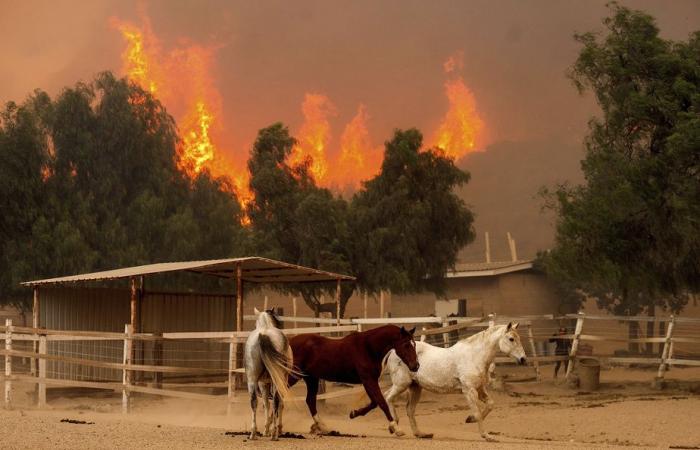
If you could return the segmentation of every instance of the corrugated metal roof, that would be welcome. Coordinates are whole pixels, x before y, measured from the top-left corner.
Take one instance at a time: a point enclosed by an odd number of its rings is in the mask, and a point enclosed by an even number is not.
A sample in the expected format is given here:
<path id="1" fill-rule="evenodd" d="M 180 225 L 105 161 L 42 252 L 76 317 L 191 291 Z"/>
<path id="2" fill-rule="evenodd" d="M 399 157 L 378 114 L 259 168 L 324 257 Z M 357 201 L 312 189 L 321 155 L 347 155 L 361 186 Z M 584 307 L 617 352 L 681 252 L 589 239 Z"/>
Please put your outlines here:
<path id="1" fill-rule="evenodd" d="M 183 271 L 193 272 L 228 278 L 235 278 L 237 264 L 241 263 L 242 273 L 242 279 L 247 282 L 266 283 L 309 282 L 344 280 L 354 280 L 354 277 L 315 269 L 260 257 L 245 257 L 239 258 L 181 262 L 160 263 L 61 277 L 23 282 L 22 285 L 27 286 L 106 280 L 126 278 L 137 276 L 170 272 Z"/>
<path id="2" fill-rule="evenodd" d="M 533 260 L 520 260 L 516 261 L 487 262 L 467 263 L 456 263 L 455 270 L 447 272 L 446 277 L 450 278 L 490 276 L 525 270 L 532 269 L 533 265 Z"/>

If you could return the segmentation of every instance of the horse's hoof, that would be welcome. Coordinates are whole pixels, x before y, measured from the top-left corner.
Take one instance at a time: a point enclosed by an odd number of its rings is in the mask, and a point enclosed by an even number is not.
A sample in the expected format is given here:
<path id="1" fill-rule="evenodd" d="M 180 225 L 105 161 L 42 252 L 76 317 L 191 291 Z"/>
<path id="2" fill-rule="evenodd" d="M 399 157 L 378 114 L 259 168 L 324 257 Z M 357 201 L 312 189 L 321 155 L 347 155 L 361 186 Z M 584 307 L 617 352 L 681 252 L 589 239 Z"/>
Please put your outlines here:
<path id="1" fill-rule="evenodd" d="M 406 433 L 399 429 L 398 429 L 394 431 L 395 436 L 400 437 L 404 436 L 405 434 Z"/>
<path id="2" fill-rule="evenodd" d="M 250 434 L 249 439 L 249 440 L 253 440 L 257 439 L 257 433 L 254 432 Z"/>
<path id="3" fill-rule="evenodd" d="M 465 423 L 475 423 L 476 421 L 476 420 L 473 415 L 469 415 L 465 420 Z"/>
<path id="4" fill-rule="evenodd" d="M 499 442 L 496 439 L 488 435 L 483 435 L 482 437 L 488 442 Z"/>
<path id="5" fill-rule="evenodd" d="M 351 419 L 355 419 L 353 418 L 357 417 L 357 414 L 355 410 L 352 410 L 349 414 L 349 418 Z"/>
<path id="6" fill-rule="evenodd" d="M 419 433 L 415 435 L 417 437 L 415 438 L 426 439 L 432 439 L 433 437 L 433 433 Z"/>

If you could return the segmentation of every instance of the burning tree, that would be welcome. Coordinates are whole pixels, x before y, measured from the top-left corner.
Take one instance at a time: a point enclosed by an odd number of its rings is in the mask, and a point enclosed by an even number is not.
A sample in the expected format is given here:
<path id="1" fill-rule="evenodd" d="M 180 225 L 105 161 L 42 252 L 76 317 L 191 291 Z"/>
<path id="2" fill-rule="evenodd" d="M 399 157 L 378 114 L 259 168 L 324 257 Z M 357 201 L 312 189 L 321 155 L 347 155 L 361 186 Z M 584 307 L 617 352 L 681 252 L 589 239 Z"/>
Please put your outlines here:
<path id="1" fill-rule="evenodd" d="M 348 201 L 333 195 L 328 189 L 318 187 L 310 173 L 310 163 L 293 165 L 288 161 L 296 142 L 283 125 L 278 123 L 260 131 L 252 150 L 249 165 L 253 197 L 248 210 L 256 248 L 260 254 L 291 262 L 354 275 L 358 278 L 356 285 L 346 284 L 342 287 L 340 302 L 341 316 L 349 299 L 356 289 L 371 293 L 384 289 L 400 292 L 427 289 L 440 292 L 445 271 L 455 263 L 458 250 L 473 240 L 473 215 L 453 191 L 454 187 L 468 182 L 468 175 L 455 167 L 453 160 L 439 151 L 422 150 L 422 135 L 418 130 L 396 131 L 392 140 L 386 143 L 385 156 L 381 171 Z M 317 316 L 322 312 L 335 313 L 335 304 L 322 302 L 321 295 L 331 287 L 298 285 L 290 288 L 300 294 Z"/>

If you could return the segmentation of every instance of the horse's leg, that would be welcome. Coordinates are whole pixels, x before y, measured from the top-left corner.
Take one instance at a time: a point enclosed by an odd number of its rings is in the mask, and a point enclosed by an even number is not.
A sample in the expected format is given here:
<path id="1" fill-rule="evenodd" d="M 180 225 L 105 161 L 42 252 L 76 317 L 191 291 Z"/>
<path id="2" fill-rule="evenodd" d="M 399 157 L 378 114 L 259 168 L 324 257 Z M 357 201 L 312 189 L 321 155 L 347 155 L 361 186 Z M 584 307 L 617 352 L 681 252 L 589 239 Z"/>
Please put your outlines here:
<path id="1" fill-rule="evenodd" d="M 256 413 L 257 406 L 256 383 L 248 382 L 248 389 L 250 397 L 250 404 L 252 413 L 251 422 L 251 432 L 249 437 L 251 440 L 257 438 Z"/>
<path id="2" fill-rule="evenodd" d="M 416 422 L 415 415 L 416 407 L 421 397 L 422 389 L 419 384 L 414 384 L 409 387 L 408 401 L 407 404 L 407 413 L 412 430 L 415 437 L 422 438 L 432 438 L 434 434 L 430 433 L 424 433 L 419 430 Z"/>
<path id="3" fill-rule="evenodd" d="M 259 382 L 258 385 L 259 385 L 262 401 L 265 420 L 265 426 L 263 436 L 270 436 L 270 427 L 272 420 L 272 415 L 270 409 L 270 405 L 269 398 L 271 385 L 266 382 Z"/>
<path id="4" fill-rule="evenodd" d="M 272 411 L 272 415 L 274 419 L 272 422 L 272 440 L 275 441 L 279 439 L 280 417 L 281 399 L 277 389 L 273 387 Z"/>
<path id="5" fill-rule="evenodd" d="M 306 402 L 310 413 L 314 421 L 311 427 L 311 433 L 327 433 L 329 430 L 321 420 L 318 414 L 316 404 L 316 398 L 318 393 L 319 383 L 319 378 L 305 377 L 304 380 L 307 386 L 307 391 Z"/>
<path id="6" fill-rule="evenodd" d="M 397 436 L 402 436 L 405 434 L 399 427 L 397 423 L 392 416 L 386 401 L 382 393 L 377 380 L 370 376 L 368 377 L 364 377 L 363 382 L 364 387 L 371 401 L 370 405 L 353 412 L 358 413 L 353 416 L 352 411 L 350 416 L 351 418 L 366 414 L 368 412 L 378 406 L 381 408 L 390 424 L 389 425 L 389 431 Z"/>
<path id="7" fill-rule="evenodd" d="M 484 431 L 483 424 L 485 404 L 479 398 L 479 394 L 476 388 L 470 385 L 463 383 L 462 386 L 462 391 L 467 400 L 468 406 L 472 409 L 474 418 L 477 421 L 480 435 L 487 441 L 496 441 Z"/>
<path id="8" fill-rule="evenodd" d="M 280 401 L 282 400 L 280 399 L 278 408 L 277 413 L 277 422 L 276 426 L 278 435 L 281 435 L 283 432 L 282 419 L 282 415 L 284 407 L 284 402 Z"/>
<path id="9" fill-rule="evenodd" d="M 477 389 L 479 400 L 483 402 L 485 406 L 482 412 L 482 420 L 486 418 L 486 417 L 493 409 L 494 402 L 488 393 L 485 385 L 483 385 Z M 471 414 L 467 416 L 465 423 L 472 423 L 476 421 L 475 417 Z"/>

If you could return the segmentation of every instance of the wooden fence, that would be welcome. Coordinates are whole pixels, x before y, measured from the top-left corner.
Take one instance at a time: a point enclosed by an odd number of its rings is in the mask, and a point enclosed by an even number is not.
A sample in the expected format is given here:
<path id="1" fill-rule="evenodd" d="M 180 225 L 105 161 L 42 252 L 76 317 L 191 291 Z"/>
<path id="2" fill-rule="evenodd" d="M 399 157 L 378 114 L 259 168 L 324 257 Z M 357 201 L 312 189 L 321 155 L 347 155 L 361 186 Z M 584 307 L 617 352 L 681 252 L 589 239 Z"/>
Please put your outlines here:
<path id="1" fill-rule="evenodd" d="M 246 396 L 236 396 L 237 380 L 244 371 L 240 357 L 242 346 L 250 332 L 209 332 L 133 333 L 128 324 L 123 333 L 45 329 L 14 326 L 9 318 L 0 330 L 5 335 L 5 346 L 0 352 L 4 357 L 4 403 L 6 408 L 12 407 L 12 382 L 36 384 L 37 402 L 40 407 L 45 405 L 47 386 L 54 386 L 108 389 L 122 393 L 122 412 L 129 412 L 132 392 L 178 398 L 226 401 L 228 405 L 248 401 Z M 656 379 L 663 378 L 670 366 L 700 366 L 700 358 L 682 357 L 674 352 L 674 343 L 700 347 L 700 320 L 670 316 L 665 318 L 602 316 L 587 316 L 582 313 L 557 317 L 550 315 L 511 317 L 490 315 L 486 317 L 441 317 L 333 319 L 280 316 L 284 324 L 314 324 L 306 327 L 283 328 L 285 334 L 317 333 L 337 336 L 388 323 L 417 326 L 416 338 L 446 347 L 493 324 L 518 321 L 523 342 L 537 380 L 541 379 L 540 364 L 569 360 L 567 375 L 572 373 L 577 359 L 581 356 L 582 341 L 663 344 L 660 354 L 626 356 L 596 355 L 604 364 L 642 364 L 658 366 Z M 221 367 L 189 367 L 163 364 L 163 344 L 172 341 L 215 342 L 229 348 L 219 356 L 213 355 Z M 642 321 L 665 322 L 664 336 L 633 338 L 587 333 L 586 328 L 590 323 Z M 98 354 L 52 354 L 48 343 L 58 341 L 108 341 L 121 348 L 120 360 L 105 360 Z M 47 372 L 47 363 L 51 361 L 59 361 L 66 364 L 110 369 L 121 372 L 121 382 L 110 380 L 75 380 Z M 574 333 L 556 337 L 572 341 L 570 355 L 555 355 L 541 349 L 552 339 L 551 330 L 566 322 L 574 324 Z M 319 398 L 333 398 L 356 393 L 363 388 L 355 387 L 322 394 Z M 150 342 L 150 360 L 135 351 L 135 345 Z M 30 360 L 30 365 L 13 366 L 13 359 Z M 690 331 L 678 336 L 679 324 L 685 324 Z M 186 377 L 179 380 L 164 380 L 163 374 Z M 192 391 L 205 389 L 222 391 L 219 395 Z M 499 356 L 495 363 L 513 363 L 510 358 Z"/>

